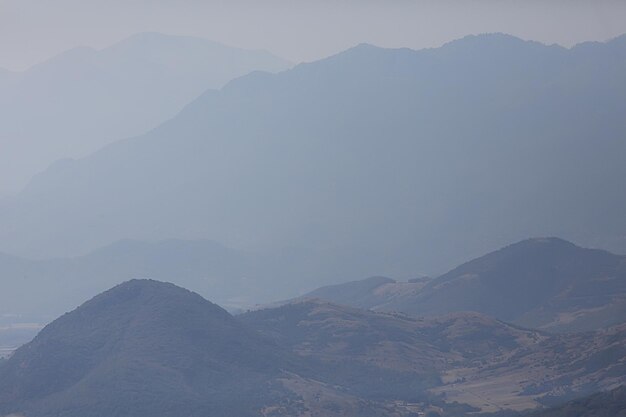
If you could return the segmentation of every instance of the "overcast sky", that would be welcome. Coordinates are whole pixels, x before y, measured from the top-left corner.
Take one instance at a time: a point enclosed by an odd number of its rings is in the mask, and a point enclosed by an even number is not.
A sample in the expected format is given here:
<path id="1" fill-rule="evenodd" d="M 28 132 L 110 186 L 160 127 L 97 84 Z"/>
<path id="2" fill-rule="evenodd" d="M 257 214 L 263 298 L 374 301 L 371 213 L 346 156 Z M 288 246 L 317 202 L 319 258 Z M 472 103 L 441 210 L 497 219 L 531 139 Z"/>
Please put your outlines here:
<path id="1" fill-rule="evenodd" d="M 104 47 L 136 32 L 155 31 L 171 34 L 195 35 L 230 45 L 253 49 L 265 49 L 294 62 L 309 61 L 326 56 L 362 42 L 374 43 L 381 46 L 418 48 L 436 46 L 468 34 L 491 32 L 506 32 L 523 38 L 569 46 L 585 40 L 604 40 L 626 33 L 626 1 L 620 0 L 463 0 L 247 0 L 0 0 L 0 67 L 17 70 L 25 68 L 71 47 L 82 45 Z"/>

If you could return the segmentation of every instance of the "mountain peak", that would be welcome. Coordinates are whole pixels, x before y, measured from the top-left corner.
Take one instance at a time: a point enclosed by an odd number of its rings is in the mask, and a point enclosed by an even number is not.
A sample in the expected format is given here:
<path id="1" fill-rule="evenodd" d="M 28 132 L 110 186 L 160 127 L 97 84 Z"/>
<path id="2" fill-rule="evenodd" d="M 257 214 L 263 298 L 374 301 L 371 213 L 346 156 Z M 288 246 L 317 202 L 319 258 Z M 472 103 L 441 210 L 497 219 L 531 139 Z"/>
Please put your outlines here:
<path id="1" fill-rule="evenodd" d="M 254 396 L 260 386 L 268 386 L 269 380 L 279 373 L 285 359 L 274 345 L 237 321 L 224 310 L 192 292 L 168 283 L 143 279 L 136 279 L 125 282 L 95 297 L 70 313 L 66 314 L 49 325 L 31 342 L 18 349 L 0 369 L 0 414 L 59 415 L 59 404 L 71 404 L 72 416 L 84 415 L 86 408 L 94 415 L 120 415 L 116 410 L 124 409 L 127 415 L 142 416 L 163 415 L 163 409 L 179 409 L 178 415 L 227 415 L 226 410 L 234 408 L 234 415 L 253 415 L 252 409 L 258 409 L 260 404 L 250 396 L 245 404 L 229 399 L 218 399 L 211 395 L 219 389 L 234 390 Z"/>
<path id="2" fill-rule="evenodd" d="M 447 43 L 443 46 L 458 45 L 474 45 L 483 47 L 506 46 L 520 46 L 527 45 L 546 46 L 546 45 L 536 41 L 522 39 L 513 35 L 500 32 L 495 32 L 491 33 L 487 33 L 468 35 L 462 38 Z"/>
<path id="3" fill-rule="evenodd" d="M 617 297 L 614 301 L 618 302 L 619 294 L 624 292 L 624 272 L 620 267 L 623 257 L 601 250 L 581 248 L 561 238 L 549 237 L 523 240 L 468 262 L 432 281 L 420 296 L 422 300 L 417 310 L 443 313 L 453 306 L 454 310 L 474 310 L 525 326 L 548 329 L 575 328 L 585 330 L 593 327 L 594 320 L 609 326 L 617 320 L 609 307 L 592 312 L 579 313 L 576 320 L 564 320 L 566 311 L 573 315 L 581 308 L 581 299 L 585 298 L 585 303 L 602 303 L 608 307 L 613 303 L 606 300 Z M 589 295 L 591 285 L 594 289 L 593 296 Z"/>
<path id="4" fill-rule="evenodd" d="M 96 296 L 83 304 L 73 311 L 64 315 L 44 328 L 41 333 L 33 342 L 36 345 L 46 342 L 46 336 L 70 331 L 68 336 L 82 337 L 81 334 L 89 334 L 96 330 L 103 332 L 117 332 L 120 328 L 124 328 L 137 326 L 164 325 L 166 321 L 170 323 L 179 322 L 179 326 L 185 327 L 184 321 L 208 320 L 228 322 L 232 320 L 232 316 L 222 308 L 206 300 L 196 293 L 170 283 L 149 279 L 132 279 L 116 286 Z"/>
<path id="5" fill-rule="evenodd" d="M 525 247 L 537 247 L 543 249 L 547 247 L 564 248 L 575 249 L 573 248 L 584 249 L 579 247 L 573 243 L 564 239 L 556 237 L 535 237 L 522 240 L 507 246 L 503 250 L 509 249 L 513 249 Z"/>
<path id="6" fill-rule="evenodd" d="M 159 281 L 157 280 L 140 278 L 142 279 L 132 279 L 124 282 L 97 296 L 93 300 L 100 298 L 115 297 L 119 294 L 128 294 L 132 293 L 136 296 L 143 296 L 148 295 L 151 297 L 159 296 L 170 299 L 170 301 L 173 301 L 171 297 L 175 295 L 183 297 L 189 297 L 195 301 L 208 303 L 209 302 L 194 292 L 168 282 Z M 89 301 L 84 304 L 89 304 Z"/>

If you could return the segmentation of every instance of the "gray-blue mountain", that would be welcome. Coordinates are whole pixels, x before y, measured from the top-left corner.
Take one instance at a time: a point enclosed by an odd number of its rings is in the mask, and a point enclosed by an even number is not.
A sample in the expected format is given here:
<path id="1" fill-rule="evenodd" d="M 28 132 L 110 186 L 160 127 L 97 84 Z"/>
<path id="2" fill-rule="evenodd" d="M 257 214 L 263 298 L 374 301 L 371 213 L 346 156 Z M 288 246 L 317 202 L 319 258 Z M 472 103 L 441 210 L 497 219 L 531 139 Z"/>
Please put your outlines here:
<path id="1" fill-rule="evenodd" d="M 9 253 L 42 256 L 80 253 L 119 239 L 208 238 L 236 248 L 309 248 L 376 264 L 369 274 L 412 277 L 416 272 L 431 274 L 528 235 L 557 235 L 587 246 L 624 250 L 626 196 L 623 185 L 626 169 L 626 36 L 606 43 L 586 43 L 570 49 L 525 41 L 506 35 L 471 36 L 431 50 L 383 49 L 364 44 L 321 61 L 301 65 L 279 74 L 255 73 L 232 82 L 219 91 L 209 91 L 186 107 L 177 117 L 145 135 L 118 142 L 84 159 L 62 161 L 35 178 L 24 191 L 0 207 L 0 249 Z"/>
<path id="2" fill-rule="evenodd" d="M 263 51 L 249 51 L 225 46 L 199 38 L 165 35 L 157 33 L 140 33 L 102 50 L 83 47 L 70 50 L 22 72 L 0 72 L 0 196 L 20 189 L 37 173 L 47 168 L 51 163 L 60 158 L 84 156 L 113 141 L 144 133 L 174 116 L 189 102 L 210 88 L 219 88 L 231 80 L 256 70 L 279 71 L 289 67 L 288 63 Z"/>
<path id="3" fill-rule="evenodd" d="M 626 321 L 626 256 L 617 255 L 601 250 L 582 248 L 558 238 L 536 238 L 521 241 L 467 262 L 434 279 L 409 282 L 397 282 L 388 278 L 377 277 L 320 288 L 303 296 L 303 298 L 318 298 L 341 304 L 381 311 L 395 311 L 418 316 L 433 316 L 455 312 L 474 311 L 524 326 L 557 332 L 568 331 L 588 331 L 620 324 Z"/>

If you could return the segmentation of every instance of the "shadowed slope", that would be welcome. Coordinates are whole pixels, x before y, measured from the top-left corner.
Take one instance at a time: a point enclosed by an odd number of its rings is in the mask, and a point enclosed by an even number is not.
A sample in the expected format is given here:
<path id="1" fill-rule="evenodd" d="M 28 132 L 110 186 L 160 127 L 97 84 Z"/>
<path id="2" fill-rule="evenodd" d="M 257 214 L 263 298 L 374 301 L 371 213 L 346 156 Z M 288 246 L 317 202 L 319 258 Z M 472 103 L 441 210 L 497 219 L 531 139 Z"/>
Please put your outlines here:
<path id="1" fill-rule="evenodd" d="M 252 416 L 266 402 L 272 402 L 272 382 L 287 359 L 278 349 L 232 318 L 227 312 L 196 294 L 172 285 L 151 281 L 134 280 L 120 285 L 98 296 L 50 324 L 30 343 L 17 350 L 10 360 L 0 368 L 0 410 L 6 413 L 19 412 L 35 416 L 122 416 L 179 415 Z"/>

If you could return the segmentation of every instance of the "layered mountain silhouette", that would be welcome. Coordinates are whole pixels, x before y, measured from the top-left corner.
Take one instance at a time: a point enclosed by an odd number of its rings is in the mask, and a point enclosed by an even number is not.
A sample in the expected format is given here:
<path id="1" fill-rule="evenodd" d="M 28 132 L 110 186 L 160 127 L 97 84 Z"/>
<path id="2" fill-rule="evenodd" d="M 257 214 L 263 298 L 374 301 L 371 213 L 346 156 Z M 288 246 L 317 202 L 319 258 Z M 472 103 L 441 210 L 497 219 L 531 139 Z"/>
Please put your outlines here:
<path id="1" fill-rule="evenodd" d="M 75 308 L 92 295 L 134 278 L 148 278 L 172 281 L 207 296 L 211 295 L 223 305 L 228 306 L 228 299 L 244 295 L 242 288 L 246 285 L 244 281 L 255 265 L 254 259 L 248 254 L 227 248 L 211 241 L 190 241 L 168 240 L 152 243 L 126 240 L 114 243 L 91 253 L 80 257 L 35 261 L 4 255 L 0 257 L 0 274 L 8 280 L 0 297 L 0 314 L 27 316 L 45 323 L 59 315 Z"/>
<path id="2" fill-rule="evenodd" d="M 554 332 L 592 330 L 619 324 L 626 319 L 626 262 L 624 257 L 599 250 L 585 249 L 558 238 L 536 238 L 522 241 L 468 262 L 434 279 L 425 277 L 402 282 L 383 277 L 377 277 L 319 288 L 297 299 L 321 299 L 344 305 L 379 311 L 400 312 L 414 316 L 428 316 L 467 311 L 475 311 L 524 326 Z M 121 241 L 80 257 L 36 261 L 0 255 L 0 274 L 9 280 L 0 295 L 0 314 L 6 315 L 7 325 L 26 323 L 46 323 L 58 315 L 74 308 L 91 295 L 133 278 L 148 278 L 171 281 L 208 297 L 234 312 L 292 297 L 316 281 L 338 281 L 342 277 L 363 275 L 371 264 L 357 264 L 350 258 L 330 263 L 324 254 L 299 251 L 280 253 L 257 253 L 231 249 L 210 241 L 186 241 L 172 239 L 158 242 Z M 9 333 L 28 334 L 33 330 L 11 329 Z"/>
<path id="3" fill-rule="evenodd" d="M 202 240 L 187 241 L 173 238 L 156 242 L 123 240 L 78 257 L 34 260 L 0 254 L 0 274 L 5 280 L 0 296 L 0 317 L 7 314 L 7 320 L 18 314 L 9 324 L 25 322 L 47 323 L 59 315 L 75 308 L 92 295 L 125 281 L 136 278 L 149 278 L 172 282 L 199 293 L 231 311 L 240 311 L 262 303 L 291 298 L 323 282 L 327 283 L 364 276 L 373 266 L 372 262 L 359 262 L 351 257 L 335 256 L 331 253 L 302 249 L 296 250 L 253 252 L 229 248 L 212 241 Z"/>
<path id="4" fill-rule="evenodd" d="M 247 51 L 192 37 L 172 36 L 156 33 L 141 33 L 125 39 L 110 47 L 100 50 L 85 47 L 73 49 L 20 73 L 0 72 L 0 112 L 2 116 L 0 127 L 0 145 L 3 151 L 0 157 L 0 196 L 20 190 L 34 174 L 45 169 L 54 161 L 60 158 L 84 156 L 115 140 L 144 133 L 175 115 L 189 102 L 208 89 L 220 88 L 228 81 L 256 70 L 279 71 L 289 67 L 288 63 L 264 51 Z"/>
<path id="5" fill-rule="evenodd" d="M 475 311 L 524 326 L 543 329 L 551 331 L 590 330 L 619 324 L 626 320 L 626 257 L 599 250 L 582 248 L 558 238 L 538 238 L 521 241 L 468 262 L 432 280 L 404 283 L 382 278 L 375 278 L 322 288 L 307 294 L 302 298 L 320 298 L 339 303 L 364 308 L 387 311 L 398 311 L 417 316 L 445 314 L 450 312 Z"/>
<path id="6" fill-rule="evenodd" d="M 247 416 L 384 416 L 407 417 L 436 410 L 446 416 L 464 416 L 479 411 L 524 410 L 545 402 L 605 389 L 625 382 L 624 373 L 626 330 L 623 325 L 600 332 L 555 336 L 513 326 L 477 313 L 463 313 L 428 319 L 370 311 L 310 300 L 234 316 L 197 294 L 168 283 L 149 280 L 132 280 L 108 290 L 51 323 L 31 342 L 18 349 L 9 359 L 0 361 L 0 413 L 30 416 L 174 416 L 178 415 Z"/>
<path id="7" fill-rule="evenodd" d="M 381 258 L 370 274 L 412 277 L 418 272 L 432 275 L 503 244 L 532 235 L 558 235 L 586 245 L 624 249 L 619 242 L 626 229 L 626 196 L 621 191 L 626 151 L 624 136 L 626 43 L 624 37 L 605 43 L 584 44 L 570 49 L 524 41 L 507 35 L 471 36 L 436 49 L 417 51 L 361 45 L 332 57 L 277 74 L 254 73 L 201 96 L 175 118 L 143 136 L 120 141 L 88 157 L 57 164 L 34 179 L 24 191 L 0 207 L 0 251 L 27 256 L 73 255 L 124 238 L 155 240 L 166 238 L 211 239 L 236 248 L 314 248 L 365 261 L 376 255 Z"/>

